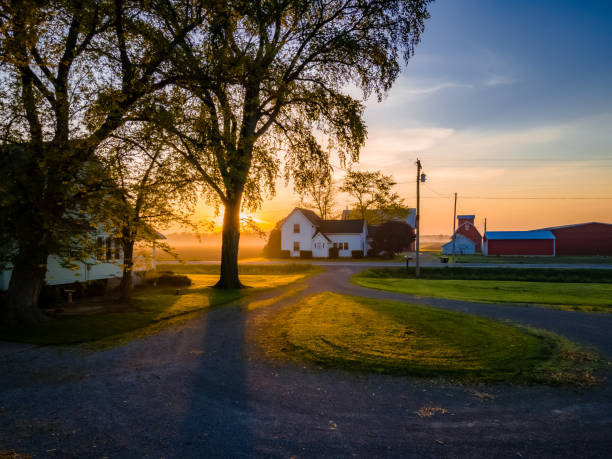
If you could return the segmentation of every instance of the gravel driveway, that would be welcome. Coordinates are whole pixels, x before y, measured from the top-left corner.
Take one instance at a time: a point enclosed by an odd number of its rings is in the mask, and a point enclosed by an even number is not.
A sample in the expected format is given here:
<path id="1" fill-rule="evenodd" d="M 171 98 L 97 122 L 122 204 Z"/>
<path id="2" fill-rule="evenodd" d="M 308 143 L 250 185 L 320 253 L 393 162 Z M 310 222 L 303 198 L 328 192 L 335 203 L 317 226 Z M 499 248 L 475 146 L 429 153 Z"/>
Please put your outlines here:
<path id="1" fill-rule="evenodd" d="M 612 387 L 609 383 L 581 393 L 569 388 L 455 385 L 451 383 L 401 377 L 326 370 L 289 363 L 276 363 L 265 358 L 265 350 L 257 347 L 254 338 L 268 315 L 297 300 L 297 296 L 254 311 L 229 307 L 209 311 L 183 325 L 105 352 L 87 353 L 77 348 L 37 347 L 0 343 L 0 449 L 41 457 L 176 458 L 207 457 L 497 457 L 609 457 L 612 446 Z M 363 267 L 330 266 L 325 273 L 307 279 L 308 287 L 299 296 L 326 290 L 357 295 L 404 300 L 522 322 L 557 331 L 597 348 L 612 358 L 612 315 L 594 315 L 537 308 L 504 306 L 422 298 L 371 290 L 349 284 L 348 277 Z M 270 298 L 283 292 L 283 288 L 263 295 Z"/>

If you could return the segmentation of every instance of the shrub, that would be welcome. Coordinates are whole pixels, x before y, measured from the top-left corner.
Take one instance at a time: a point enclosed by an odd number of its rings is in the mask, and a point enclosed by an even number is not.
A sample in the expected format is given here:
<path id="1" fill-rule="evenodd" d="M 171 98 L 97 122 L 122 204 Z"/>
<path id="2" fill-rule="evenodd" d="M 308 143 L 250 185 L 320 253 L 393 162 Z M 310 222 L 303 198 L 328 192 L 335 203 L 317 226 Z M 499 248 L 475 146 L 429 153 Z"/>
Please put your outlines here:
<path id="1" fill-rule="evenodd" d="M 361 250 L 352 250 L 351 253 L 351 258 L 355 259 L 359 259 L 363 258 L 363 251 Z"/>
<path id="2" fill-rule="evenodd" d="M 191 279 L 185 275 L 161 274 L 157 280 L 158 285 L 171 286 L 175 287 L 188 286 L 192 285 Z"/>
<path id="3" fill-rule="evenodd" d="M 263 256 L 266 258 L 276 258 L 281 257 L 281 226 L 280 221 L 270 233 L 268 240 L 266 244 L 263 249 Z"/>
<path id="4" fill-rule="evenodd" d="M 290 251 L 288 250 L 280 250 L 280 258 L 290 258 Z"/>
<path id="5" fill-rule="evenodd" d="M 300 258 L 307 259 L 312 259 L 312 251 L 308 250 L 303 250 L 301 251 L 300 252 Z"/>

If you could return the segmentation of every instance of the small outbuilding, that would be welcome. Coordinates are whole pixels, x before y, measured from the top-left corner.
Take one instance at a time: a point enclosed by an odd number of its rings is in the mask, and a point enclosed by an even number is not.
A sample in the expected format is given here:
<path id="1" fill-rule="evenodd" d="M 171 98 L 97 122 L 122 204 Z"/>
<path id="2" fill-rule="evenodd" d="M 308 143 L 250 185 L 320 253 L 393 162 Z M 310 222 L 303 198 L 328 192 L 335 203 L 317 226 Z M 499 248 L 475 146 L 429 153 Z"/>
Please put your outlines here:
<path id="1" fill-rule="evenodd" d="M 453 239 L 442 246 L 442 250 L 443 254 L 448 255 L 453 254 L 453 247 L 455 248 L 455 254 L 469 254 L 480 253 L 482 250 L 482 236 L 474 225 L 475 215 L 457 215 L 458 224 L 454 234 L 455 242 L 453 246 Z"/>
<path id="2" fill-rule="evenodd" d="M 460 234 L 456 234 L 454 244 L 452 240 L 448 242 L 442 246 L 442 254 L 447 255 L 453 254 L 453 246 L 454 248 L 454 253 L 459 255 L 470 254 L 476 254 L 476 243 L 472 240 Z"/>
<path id="3" fill-rule="evenodd" d="M 486 255 L 526 255 L 555 256 L 556 252 L 555 236 L 550 230 L 536 230 L 532 231 L 486 231 L 483 240 L 483 253 Z"/>

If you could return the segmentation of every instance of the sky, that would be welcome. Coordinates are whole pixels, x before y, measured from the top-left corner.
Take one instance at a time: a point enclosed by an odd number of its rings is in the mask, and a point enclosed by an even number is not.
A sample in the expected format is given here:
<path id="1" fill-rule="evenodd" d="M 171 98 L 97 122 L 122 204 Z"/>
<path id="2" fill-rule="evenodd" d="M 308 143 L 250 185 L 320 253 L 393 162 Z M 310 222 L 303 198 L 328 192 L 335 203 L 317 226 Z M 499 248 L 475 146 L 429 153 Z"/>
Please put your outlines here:
<path id="1" fill-rule="evenodd" d="M 383 102 L 368 100 L 365 115 L 369 135 L 357 168 L 363 170 L 380 170 L 393 176 L 398 183 L 396 190 L 410 207 L 416 206 L 415 159 L 420 158 L 427 178 L 421 189 L 421 234 L 451 234 L 453 221 L 453 193 L 458 193 L 457 214 L 476 214 L 476 225 L 482 231 L 485 217 L 488 230 L 520 230 L 590 221 L 612 222 L 612 1 L 516 0 L 438 0 L 430 6 L 431 16 L 416 52 Z M 280 182 L 277 196 L 267 201 L 254 217 L 266 229 L 288 214 L 299 200 Z M 198 215 L 205 216 L 212 212 L 202 205 Z M 340 181 L 344 172 L 337 169 L 336 178 Z M 341 195 L 342 207 L 350 201 Z"/>

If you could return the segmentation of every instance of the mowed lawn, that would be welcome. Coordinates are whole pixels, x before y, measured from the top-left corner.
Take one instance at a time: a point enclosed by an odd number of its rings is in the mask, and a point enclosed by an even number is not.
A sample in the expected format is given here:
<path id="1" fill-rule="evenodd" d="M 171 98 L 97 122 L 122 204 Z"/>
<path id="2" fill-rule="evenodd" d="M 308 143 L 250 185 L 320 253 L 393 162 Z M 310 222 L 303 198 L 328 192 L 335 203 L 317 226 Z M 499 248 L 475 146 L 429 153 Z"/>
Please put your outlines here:
<path id="1" fill-rule="evenodd" d="M 418 296 L 447 298 L 451 299 L 480 302 L 531 304 L 568 310 L 574 310 L 588 312 L 601 312 L 608 313 L 612 312 L 612 284 L 607 283 L 580 283 L 486 280 L 391 278 L 370 277 L 367 272 L 352 277 L 353 282 L 364 287 L 410 294 Z"/>
<path id="2" fill-rule="evenodd" d="M 268 328 L 267 346 L 272 355 L 285 356 L 306 360 L 323 367 L 368 371 L 405 375 L 437 377 L 474 381 L 498 381 L 559 383 L 568 382 L 588 384 L 595 381 L 592 371 L 597 365 L 598 357 L 549 332 L 518 327 L 466 314 L 403 303 L 340 295 L 329 291 L 308 297 L 299 303 L 280 312 Z"/>
<path id="3" fill-rule="evenodd" d="M 132 300 L 128 303 L 121 303 L 111 298 L 84 300 L 74 304 L 85 306 L 104 305 L 107 312 L 92 315 L 66 316 L 48 320 L 39 324 L 20 329 L 0 330 L 0 339 L 43 345 L 59 345 L 88 343 L 95 343 L 94 347 L 107 347 L 117 345 L 139 336 L 156 332 L 170 324 L 190 318 L 192 314 L 207 308 L 221 306 L 262 292 L 268 289 L 290 284 L 306 277 L 312 271 L 304 269 L 302 273 L 278 274 L 247 274 L 241 276 L 242 282 L 252 288 L 236 290 L 222 290 L 211 288 L 218 279 L 218 274 L 186 274 L 193 282 L 193 286 L 180 288 L 180 294 L 176 295 L 176 287 L 151 286 L 135 289 Z"/>

